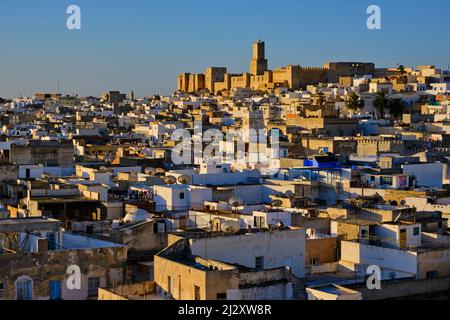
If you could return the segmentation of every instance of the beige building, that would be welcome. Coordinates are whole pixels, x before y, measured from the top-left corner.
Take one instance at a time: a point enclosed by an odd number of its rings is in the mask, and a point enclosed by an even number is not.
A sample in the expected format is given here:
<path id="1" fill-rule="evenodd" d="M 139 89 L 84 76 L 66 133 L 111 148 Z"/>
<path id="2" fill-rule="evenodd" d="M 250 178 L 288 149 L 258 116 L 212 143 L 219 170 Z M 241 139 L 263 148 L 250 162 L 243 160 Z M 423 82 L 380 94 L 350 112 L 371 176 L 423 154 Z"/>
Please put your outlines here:
<path id="1" fill-rule="evenodd" d="M 253 52 L 250 64 L 250 73 L 233 74 L 227 73 L 227 68 L 221 67 L 211 67 L 207 68 L 204 74 L 195 74 L 185 73 L 178 75 L 178 91 L 183 92 L 195 92 L 206 90 L 215 94 L 222 91 L 227 91 L 242 88 L 250 88 L 256 91 L 272 92 L 279 87 L 286 87 L 292 90 L 306 89 L 307 85 L 311 85 L 318 84 L 322 82 L 339 82 L 340 77 L 349 77 L 367 75 L 373 75 L 375 71 L 374 63 L 341 62 L 331 62 L 327 63 L 322 67 L 303 67 L 299 65 L 291 65 L 275 69 L 272 71 L 268 69 L 268 61 L 265 54 L 265 43 L 259 40 L 253 44 Z"/>
<path id="2" fill-rule="evenodd" d="M 154 264 L 157 292 L 168 299 L 185 300 L 289 300 L 294 296 L 293 286 L 296 280 L 287 268 L 283 267 L 267 270 L 258 270 L 192 255 L 188 240 L 182 239 L 155 256 Z"/>

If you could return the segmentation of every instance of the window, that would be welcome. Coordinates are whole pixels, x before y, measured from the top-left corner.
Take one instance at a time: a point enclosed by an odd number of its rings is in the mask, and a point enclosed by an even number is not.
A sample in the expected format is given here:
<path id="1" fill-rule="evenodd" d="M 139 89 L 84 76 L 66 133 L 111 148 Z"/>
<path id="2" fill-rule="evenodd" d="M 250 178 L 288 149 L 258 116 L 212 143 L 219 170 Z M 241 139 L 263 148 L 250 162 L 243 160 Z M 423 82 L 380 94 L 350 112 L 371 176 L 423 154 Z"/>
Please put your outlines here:
<path id="1" fill-rule="evenodd" d="M 420 229 L 421 228 L 417 227 L 415 228 L 414 229 L 414 236 L 419 236 L 420 234 Z"/>
<path id="2" fill-rule="evenodd" d="M 311 259 L 310 260 L 310 265 L 317 266 L 319 265 L 319 259 L 315 258 Z"/>
<path id="3" fill-rule="evenodd" d="M 227 294 L 225 293 L 218 293 L 217 296 L 217 300 L 227 300 Z"/>
<path id="4" fill-rule="evenodd" d="M 6 284 L 2 282 L 0 282 L 0 291 L 6 290 Z"/>
<path id="5" fill-rule="evenodd" d="M 201 300 L 200 289 L 200 287 L 196 286 L 194 286 L 194 300 L 199 301 L 197 300 Z"/>
<path id="6" fill-rule="evenodd" d="M 266 221 L 264 217 L 259 217 L 255 216 L 254 219 L 254 226 L 257 228 L 264 228 L 266 224 Z"/>
<path id="7" fill-rule="evenodd" d="M 260 270 L 264 269 L 264 257 L 256 257 L 255 260 L 255 269 Z"/>
<path id="8" fill-rule="evenodd" d="M 98 278 L 88 278 L 88 296 L 91 297 L 98 297 L 98 289 L 100 285 L 100 279 Z"/>
<path id="9" fill-rule="evenodd" d="M 435 279 L 439 277 L 439 273 L 436 271 L 430 271 L 429 273 L 428 271 L 426 275 L 427 279 Z"/>
<path id="10" fill-rule="evenodd" d="M 180 199 L 183 200 L 185 199 L 185 193 L 183 192 L 181 193 L 180 194 Z"/>
<path id="11" fill-rule="evenodd" d="M 173 291 L 173 284 L 172 279 L 169 275 L 168 277 L 168 291 L 169 295 L 172 295 Z"/>
<path id="12" fill-rule="evenodd" d="M 27 280 L 20 280 L 16 282 L 16 286 L 17 300 L 32 300 L 32 280 L 31 280 L 25 279 Z"/>
<path id="13" fill-rule="evenodd" d="M 381 177 L 380 180 L 380 185 L 387 185 L 392 186 L 393 184 L 393 178 L 391 177 Z"/>
<path id="14" fill-rule="evenodd" d="M 54 232 L 50 233 L 48 233 L 47 232 L 46 237 L 48 241 L 48 250 L 55 250 L 57 249 L 56 242 L 56 236 Z"/>
<path id="15" fill-rule="evenodd" d="M 50 281 L 50 300 L 60 300 L 62 297 L 62 282 L 60 281 Z"/>

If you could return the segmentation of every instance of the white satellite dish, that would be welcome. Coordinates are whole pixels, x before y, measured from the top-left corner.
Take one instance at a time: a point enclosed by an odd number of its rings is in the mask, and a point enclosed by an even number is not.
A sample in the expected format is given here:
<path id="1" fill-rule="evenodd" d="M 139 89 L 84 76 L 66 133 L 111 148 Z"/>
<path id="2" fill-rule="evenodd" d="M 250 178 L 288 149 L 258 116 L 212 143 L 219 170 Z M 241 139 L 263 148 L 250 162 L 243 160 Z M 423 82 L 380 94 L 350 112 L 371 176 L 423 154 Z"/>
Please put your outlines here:
<path id="1" fill-rule="evenodd" d="M 227 221 L 223 223 L 222 222 L 221 229 L 222 231 L 228 233 L 236 233 L 240 231 L 240 227 L 239 223 L 232 221 Z"/>

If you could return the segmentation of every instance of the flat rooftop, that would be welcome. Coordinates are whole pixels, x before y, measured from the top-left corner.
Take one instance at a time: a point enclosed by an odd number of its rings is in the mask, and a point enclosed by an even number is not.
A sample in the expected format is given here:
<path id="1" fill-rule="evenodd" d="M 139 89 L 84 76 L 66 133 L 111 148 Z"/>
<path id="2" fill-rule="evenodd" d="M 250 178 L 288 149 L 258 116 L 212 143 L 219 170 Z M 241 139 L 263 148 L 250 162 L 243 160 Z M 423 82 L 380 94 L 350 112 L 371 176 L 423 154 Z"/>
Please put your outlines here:
<path id="1" fill-rule="evenodd" d="M 61 222 L 55 219 L 37 218 L 27 218 L 25 219 L 0 219 L 0 233 L 20 233 L 28 231 L 51 230 L 56 231 L 60 229 Z"/>
<path id="2" fill-rule="evenodd" d="M 30 201 L 33 201 L 38 202 L 41 204 L 48 204 L 65 203 L 69 203 L 88 202 L 92 202 L 90 203 L 98 202 L 98 200 L 94 200 L 89 198 L 81 197 L 54 197 L 52 198 L 31 198 Z"/>
<path id="3" fill-rule="evenodd" d="M 357 225 L 364 226 L 377 225 L 381 224 L 379 222 L 369 221 L 371 220 L 359 219 L 353 218 L 351 219 L 342 220 L 338 220 L 335 222 L 346 224 Z"/>
<path id="4" fill-rule="evenodd" d="M 327 293 L 340 296 L 358 293 L 354 291 L 343 287 L 342 286 L 332 285 L 326 285 L 328 286 L 314 287 L 309 289 L 311 289 L 324 292 Z"/>

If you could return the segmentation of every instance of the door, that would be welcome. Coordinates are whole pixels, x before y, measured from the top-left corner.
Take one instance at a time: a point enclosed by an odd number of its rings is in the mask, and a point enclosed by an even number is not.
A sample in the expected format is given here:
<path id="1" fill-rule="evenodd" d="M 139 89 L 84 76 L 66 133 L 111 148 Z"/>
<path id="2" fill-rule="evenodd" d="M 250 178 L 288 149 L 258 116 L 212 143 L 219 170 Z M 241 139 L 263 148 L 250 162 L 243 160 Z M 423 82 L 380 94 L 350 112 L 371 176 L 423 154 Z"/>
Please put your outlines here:
<path id="1" fill-rule="evenodd" d="M 406 249 L 407 245 L 407 231 L 408 230 L 404 229 L 400 231 L 400 248 L 402 249 Z"/>
<path id="2" fill-rule="evenodd" d="M 16 283 L 17 296 L 17 300 L 32 300 L 32 281 L 30 280 L 24 280 Z"/>
<path id="3" fill-rule="evenodd" d="M 61 281 L 50 281 L 50 300 L 60 300 L 62 297 L 62 285 Z"/>

